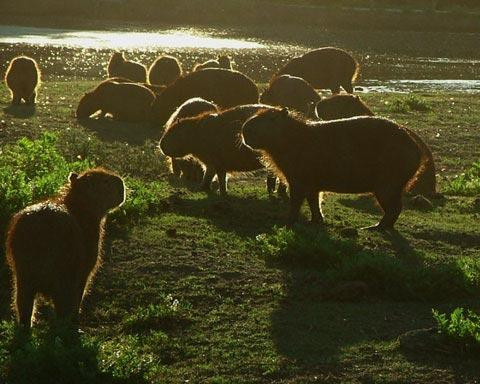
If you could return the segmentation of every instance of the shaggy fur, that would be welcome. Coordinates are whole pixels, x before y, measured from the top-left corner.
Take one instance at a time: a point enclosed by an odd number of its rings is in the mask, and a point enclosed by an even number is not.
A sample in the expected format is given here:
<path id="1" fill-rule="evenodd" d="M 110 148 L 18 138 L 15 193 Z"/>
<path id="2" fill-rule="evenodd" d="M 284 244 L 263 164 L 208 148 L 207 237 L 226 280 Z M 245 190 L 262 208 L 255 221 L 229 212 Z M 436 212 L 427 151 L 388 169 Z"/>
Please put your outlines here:
<path id="1" fill-rule="evenodd" d="M 163 125 L 175 110 L 179 106 L 185 101 L 194 97 L 200 97 L 216 104 L 220 109 L 224 109 L 245 104 L 257 103 L 259 95 L 257 86 L 252 80 L 240 72 L 221 69 L 216 69 L 210 68 L 190 73 L 181 77 L 165 89 L 161 96 L 155 101 L 153 108 L 153 114 L 154 122 Z"/>
<path id="2" fill-rule="evenodd" d="M 353 88 L 352 84 L 355 80 L 359 71 L 359 66 L 356 60 L 348 53 L 341 49 L 333 47 L 326 47 L 310 51 L 299 57 L 294 58 L 289 62 L 278 72 L 276 76 L 286 74 L 301 77 L 317 89 L 329 89 L 334 93 L 340 93 L 340 85 L 349 93 L 353 93 Z"/>
<path id="3" fill-rule="evenodd" d="M 357 96 L 342 94 L 323 99 L 317 103 L 316 108 L 317 117 L 325 120 L 329 120 L 345 118 L 364 115 L 369 116 L 375 115 L 368 106 Z M 417 143 L 427 160 L 424 164 L 424 168 L 423 172 L 419 174 L 416 181 L 410 190 L 414 194 L 421 194 L 428 197 L 433 198 L 440 196 L 436 189 L 436 169 L 435 164 L 431 150 L 423 140 L 414 132 L 409 129 L 404 127 Z"/>
<path id="4" fill-rule="evenodd" d="M 375 227 L 379 229 L 392 228 L 402 209 L 402 193 L 417 173 L 423 160 L 420 149 L 408 132 L 389 120 L 372 117 L 359 117 L 328 122 L 309 122 L 290 115 L 286 109 L 271 109 L 259 113 L 247 121 L 243 126 L 243 141 L 253 149 L 261 151 L 273 166 L 279 176 L 287 180 L 290 190 L 290 224 L 297 221 L 300 208 L 305 198 L 309 204 L 313 222 L 323 222 L 323 217 L 319 204 L 319 192 L 326 191 L 341 193 L 360 193 L 373 192 L 385 215 Z"/>
<path id="5" fill-rule="evenodd" d="M 181 105 L 177 109 L 167 121 L 165 131 L 168 131 L 174 123 L 183 118 L 189 117 L 193 117 L 206 112 L 214 113 L 219 111 L 215 104 L 200 98 L 193 98 L 188 100 Z M 175 176 L 184 178 L 189 181 L 202 182 L 204 172 L 202 166 L 195 158 L 186 156 L 186 158 L 173 158 L 167 157 L 170 161 L 170 169 Z"/>
<path id="6" fill-rule="evenodd" d="M 240 138 L 241 127 L 244 122 L 258 111 L 269 107 L 262 105 L 255 104 L 236 107 L 216 114 L 206 113 L 194 117 L 181 119 L 173 123 L 161 138 L 160 147 L 165 155 L 173 157 L 183 157 L 191 154 L 202 163 L 206 168 L 202 186 L 204 190 L 209 190 L 213 177 L 217 175 L 219 183 L 220 193 L 225 194 L 227 189 L 226 182 L 226 174 L 232 172 L 239 172 L 252 171 L 263 167 L 256 152 L 242 144 Z"/>
<path id="7" fill-rule="evenodd" d="M 111 57 L 107 68 L 108 78 L 117 77 L 121 77 L 129 79 L 134 82 L 145 83 L 147 76 L 147 71 L 146 67 L 142 64 L 137 62 L 131 61 L 126 60 L 122 52 L 114 52 Z"/>
<path id="8" fill-rule="evenodd" d="M 13 58 L 7 69 L 5 76 L 5 82 L 11 92 L 12 98 L 12 105 L 20 105 L 22 98 L 25 103 L 31 105 L 35 104 L 38 86 L 40 85 L 40 71 L 36 62 L 34 59 L 24 56 L 21 56 Z"/>
<path id="9" fill-rule="evenodd" d="M 153 85 L 159 85 L 168 86 L 181 76 L 183 72 L 180 62 L 174 57 L 165 55 L 158 58 L 153 62 L 149 69 L 148 74 L 148 82 Z"/>
<path id="10" fill-rule="evenodd" d="M 119 82 L 107 80 L 98 85 L 94 90 L 85 94 L 81 99 L 77 108 L 76 113 L 76 118 L 87 118 L 93 114 L 100 110 L 102 115 L 110 113 L 114 119 L 129 122 L 145 122 L 150 120 L 151 114 L 151 108 L 156 96 L 151 90 L 146 87 L 139 84 L 126 82 Z"/>
<path id="11" fill-rule="evenodd" d="M 219 68 L 232 70 L 232 65 L 231 61 L 229 57 L 225 55 L 221 55 L 215 61 L 214 59 L 208 60 L 202 63 L 199 63 L 194 66 L 193 71 L 196 71 L 208 68 Z"/>
<path id="12" fill-rule="evenodd" d="M 262 94 L 260 98 L 260 102 L 268 105 L 281 106 L 291 108 L 303 113 L 306 117 L 313 117 L 313 108 L 311 108 L 312 104 L 315 105 L 321 98 L 320 96 L 310 84 L 301 78 L 288 75 L 281 75 L 273 80 L 268 87 Z"/>
<path id="13" fill-rule="evenodd" d="M 100 264 L 104 234 L 105 215 L 110 210 L 122 204 L 125 198 L 125 190 L 123 182 L 119 176 L 102 169 L 92 169 L 79 175 L 72 173 L 69 177 L 69 181 L 59 196 L 28 207 L 16 214 L 9 225 L 6 244 L 6 257 L 13 276 L 13 304 L 19 324 L 29 329 L 34 309 L 34 302 L 37 294 L 42 294 L 52 299 L 58 317 L 71 319 L 75 325 L 78 321 L 78 315 L 82 300 Z"/>

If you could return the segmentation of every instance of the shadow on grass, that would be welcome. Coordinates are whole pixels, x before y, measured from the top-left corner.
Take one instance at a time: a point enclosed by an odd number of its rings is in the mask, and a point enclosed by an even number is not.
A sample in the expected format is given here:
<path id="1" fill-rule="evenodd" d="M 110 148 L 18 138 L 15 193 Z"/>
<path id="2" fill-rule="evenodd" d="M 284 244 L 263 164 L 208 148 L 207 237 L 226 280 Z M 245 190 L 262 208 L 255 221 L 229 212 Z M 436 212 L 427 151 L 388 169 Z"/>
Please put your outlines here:
<path id="1" fill-rule="evenodd" d="M 10 105 L 6 107 L 3 108 L 4 113 L 18 118 L 28 118 L 32 117 L 35 113 L 36 109 L 35 105 L 27 105 L 24 104 L 20 105 Z"/>
<path id="2" fill-rule="evenodd" d="M 425 240 L 432 241 L 438 241 L 446 243 L 464 248 L 470 248 L 474 247 L 478 249 L 480 248 L 480 233 L 454 232 L 437 230 L 433 231 L 418 231 L 415 233 L 415 237 Z"/>

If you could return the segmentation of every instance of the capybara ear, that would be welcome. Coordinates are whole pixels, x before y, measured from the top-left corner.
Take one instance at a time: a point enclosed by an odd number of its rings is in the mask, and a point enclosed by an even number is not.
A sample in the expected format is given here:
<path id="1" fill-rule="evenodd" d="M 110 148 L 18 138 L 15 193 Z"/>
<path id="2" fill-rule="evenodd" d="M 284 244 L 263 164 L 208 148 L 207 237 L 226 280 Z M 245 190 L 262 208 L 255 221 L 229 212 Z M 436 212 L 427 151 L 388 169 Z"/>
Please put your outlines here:
<path id="1" fill-rule="evenodd" d="M 70 172 L 68 179 L 71 184 L 72 184 L 77 180 L 79 175 L 78 174 L 74 172 Z"/>

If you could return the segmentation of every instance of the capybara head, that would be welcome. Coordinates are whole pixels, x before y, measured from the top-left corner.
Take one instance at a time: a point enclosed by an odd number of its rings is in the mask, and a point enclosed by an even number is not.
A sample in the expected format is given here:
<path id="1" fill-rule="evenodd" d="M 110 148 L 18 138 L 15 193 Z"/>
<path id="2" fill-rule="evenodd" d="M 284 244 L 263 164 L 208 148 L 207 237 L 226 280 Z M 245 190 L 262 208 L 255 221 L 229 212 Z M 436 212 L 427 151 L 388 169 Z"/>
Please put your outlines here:
<path id="1" fill-rule="evenodd" d="M 121 52 L 114 52 L 111 57 L 110 62 L 112 64 L 121 63 L 119 62 L 124 62 L 125 60 L 124 54 Z"/>
<path id="2" fill-rule="evenodd" d="M 366 115 L 367 116 L 373 116 L 374 114 L 359 97 L 359 96 L 347 94 L 343 94 L 339 95 L 335 95 L 328 98 L 324 98 L 317 103 L 316 108 L 316 114 L 319 119 L 330 120 Z"/>
<path id="3" fill-rule="evenodd" d="M 76 112 L 76 116 L 78 119 L 87 118 L 97 111 L 97 108 L 98 104 L 96 101 L 96 97 L 94 93 L 92 92 L 88 92 L 82 97 L 78 104 Z"/>
<path id="4" fill-rule="evenodd" d="M 72 172 L 69 176 L 69 183 L 68 190 L 66 194 L 66 200 L 73 201 L 92 213 L 102 216 L 110 210 L 123 204 L 125 200 L 125 187 L 122 178 L 116 174 L 101 168 L 90 169 L 80 174 Z"/>
<path id="5" fill-rule="evenodd" d="M 204 99 L 199 97 L 196 97 L 189 99 L 180 105 L 176 110 L 170 117 L 165 125 L 167 131 L 174 122 L 187 117 L 193 117 L 202 114 L 206 112 L 217 112 L 218 108 L 215 104 Z"/>
<path id="6" fill-rule="evenodd" d="M 284 122 L 289 115 L 289 112 L 287 108 L 270 108 L 258 112 L 258 113 L 247 120 L 242 127 L 242 137 L 245 144 L 253 149 L 264 149 L 266 144 L 270 141 L 272 137 L 279 135 Z"/>
<path id="7" fill-rule="evenodd" d="M 230 58 L 226 55 L 222 55 L 218 57 L 218 62 L 220 67 L 222 68 L 231 69 L 231 62 Z"/>

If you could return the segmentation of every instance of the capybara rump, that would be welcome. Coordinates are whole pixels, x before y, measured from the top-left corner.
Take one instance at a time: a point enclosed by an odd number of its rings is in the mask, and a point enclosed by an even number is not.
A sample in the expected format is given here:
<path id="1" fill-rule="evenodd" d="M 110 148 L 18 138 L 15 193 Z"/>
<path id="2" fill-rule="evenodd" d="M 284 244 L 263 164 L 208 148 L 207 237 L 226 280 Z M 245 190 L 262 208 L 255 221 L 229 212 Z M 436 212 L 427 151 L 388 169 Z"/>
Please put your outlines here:
<path id="1" fill-rule="evenodd" d="M 35 103 L 36 99 L 37 88 L 40 83 L 40 71 L 35 60 L 29 57 L 23 56 L 13 58 L 7 69 L 5 76 L 5 82 L 11 92 L 12 98 L 12 104 L 16 105 L 20 104 L 22 99 L 23 99 L 25 103 L 31 105 Z"/>

